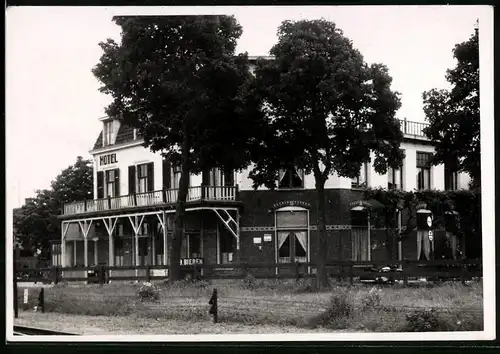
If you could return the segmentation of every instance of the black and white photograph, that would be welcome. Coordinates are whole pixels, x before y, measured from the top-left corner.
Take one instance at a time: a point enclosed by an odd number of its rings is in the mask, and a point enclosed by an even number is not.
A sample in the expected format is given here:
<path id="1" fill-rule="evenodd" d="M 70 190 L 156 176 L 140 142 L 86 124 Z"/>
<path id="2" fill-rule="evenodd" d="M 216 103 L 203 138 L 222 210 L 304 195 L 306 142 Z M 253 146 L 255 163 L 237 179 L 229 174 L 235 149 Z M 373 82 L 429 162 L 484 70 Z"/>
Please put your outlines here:
<path id="1" fill-rule="evenodd" d="M 490 340 L 495 338 L 495 208 L 493 108 L 493 10 L 492 6 L 437 6 L 31 7 L 11 7 L 6 10 L 6 324 L 8 341 L 174 341 L 323 341 Z"/>

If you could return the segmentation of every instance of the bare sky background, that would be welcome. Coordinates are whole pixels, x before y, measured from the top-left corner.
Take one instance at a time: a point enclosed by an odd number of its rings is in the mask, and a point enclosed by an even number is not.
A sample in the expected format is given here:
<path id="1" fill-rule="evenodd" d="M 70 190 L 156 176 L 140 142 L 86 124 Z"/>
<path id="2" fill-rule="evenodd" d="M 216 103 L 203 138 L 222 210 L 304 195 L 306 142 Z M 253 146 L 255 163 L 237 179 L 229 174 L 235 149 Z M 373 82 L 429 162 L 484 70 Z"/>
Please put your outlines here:
<path id="1" fill-rule="evenodd" d="M 368 63 L 379 62 L 386 64 L 393 79 L 393 88 L 402 94 L 402 106 L 397 117 L 424 122 L 421 93 L 432 88 L 448 88 L 444 72 L 456 64 L 451 51 L 456 44 L 467 40 L 473 32 L 474 23 L 486 13 L 486 7 L 470 6 L 421 6 L 323 7 L 266 7 L 156 8 L 56 7 L 8 8 L 6 16 L 6 118 L 6 133 L 7 171 L 6 188 L 11 207 L 21 206 L 25 198 L 33 196 L 34 190 L 48 188 L 52 179 L 63 169 L 73 163 L 78 155 L 87 158 L 101 128 L 98 118 L 104 115 L 104 108 L 110 100 L 98 91 L 99 84 L 90 71 L 102 56 L 98 43 L 110 37 L 119 40 L 120 30 L 111 20 L 113 15 L 126 14 L 233 14 L 243 27 L 244 32 L 238 44 L 237 52 L 247 51 L 250 55 L 266 55 L 276 40 L 276 30 L 283 20 L 315 19 L 324 18 L 335 22 L 353 42 Z"/>

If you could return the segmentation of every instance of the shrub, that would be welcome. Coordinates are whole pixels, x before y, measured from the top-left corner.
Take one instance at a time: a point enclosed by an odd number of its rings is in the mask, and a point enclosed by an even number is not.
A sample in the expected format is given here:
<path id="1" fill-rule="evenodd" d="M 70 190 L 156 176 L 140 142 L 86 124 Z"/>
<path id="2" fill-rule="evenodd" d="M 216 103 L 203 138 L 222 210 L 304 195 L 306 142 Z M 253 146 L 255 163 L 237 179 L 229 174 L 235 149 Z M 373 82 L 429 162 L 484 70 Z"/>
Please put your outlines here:
<path id="1" fill-rule="evenodd" d="M 243 288 L 245 289 L 252 290 L 256 288 L 260 285 L 256 278 L 251 274 L 247 274 L 243 280 Z"/>
<path id="2" fill-rule="evenodd" d="M 348 324 L 348 319 L 353 311 L 353 303 L 352 298 L 347 291 L 338 288 L 332 296 L 327 308 L 325 312 L 320 315 L 316 317 L 312 318 L 311 323 L 314 327 L 320 326 L 332 328 L 337 329 L 345 329 Z"/>
<path id="3" fill-rule="evenodd" d="M 158 287 L 157 288 L 154 284 L 148 283 L 143 283 L 138 292 L 138 295 L 141 301 L 158 302 L 160 298 L 160 293 Z"/>
<path id="4" fill-rule="evenodd" d="M 407 324 L 406 331 L 412 332 L 439 331 L 439 323 L 437 314 L 436 309 L 432 308 L 430 309 L 416 310 L 406 315 Z"/>
<path id="5" fill-rule="evenodd" d="M 364 310 L 369 309 L 375 309 L 380 307 L 381 305 L 381 297 L 380 295 L 381 289 L 376 289 L 374 286 L 361 300 L 361 305 Z"/>

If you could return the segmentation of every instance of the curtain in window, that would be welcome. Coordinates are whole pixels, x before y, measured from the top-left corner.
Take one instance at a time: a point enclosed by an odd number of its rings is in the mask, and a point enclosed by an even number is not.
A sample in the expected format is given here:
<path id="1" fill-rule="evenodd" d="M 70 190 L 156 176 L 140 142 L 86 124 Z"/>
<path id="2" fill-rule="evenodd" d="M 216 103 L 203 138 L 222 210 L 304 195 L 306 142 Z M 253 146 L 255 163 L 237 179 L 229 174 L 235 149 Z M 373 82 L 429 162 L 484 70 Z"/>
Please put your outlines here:
<path id="1" fill-rule="evenodd" d="M 368 251 L 368 235 L 367 228 L 351 228 L 352 248 L 352 259 L 355 261 L 362 261 L 369 260 L 368 257 L 369 252 Z"/>
<path id="2" fill-rule="evenodd" d="M 290 232 L 286 231 L 281 231 L 277 233 L 278 239 L 278 253 L 279 259 L 278 257 L 279 263 L 287 263 L 291 262 L 291 257 L 280 257 L 279 254 L 281 248 L 286 241 L 289 237 L 290 236 Z"/>
<path id="3" fill-rule="evenodd" d="M 284 175 L 285 177 L 286 170 L 281 169 L 280 168 L 279 173 L 278 183 L 281 183 L 283 179 Z"/>
<path id="4" fill-rule="evenodd" d="M 420 260 L 421 253 L 422 249 L 422 245 L 423 231 L 417 231 L 417 260 Z"/>
<path id="5" fill-rule="evenodd" d="M 302 247 L 306 253 L 306 256 L 308 252 L 307 243 L 307 235 L 306 231 L 297 231 L 295 232 L 294 232 L 297 239 Z M 296 261 L 301 262 L 307 262 L 307 256 L 305 257 L 298 257 L 297 255 L 298 253 L 296 249 L 295 252 L 295 256 Z"/>
<path id="6" fill-rule="evenodd" d="M 295 167 L 295 171 L 299 178 L 300 178 L 303 182 L 304 178 L 303 170 L 297 167 Z"/>

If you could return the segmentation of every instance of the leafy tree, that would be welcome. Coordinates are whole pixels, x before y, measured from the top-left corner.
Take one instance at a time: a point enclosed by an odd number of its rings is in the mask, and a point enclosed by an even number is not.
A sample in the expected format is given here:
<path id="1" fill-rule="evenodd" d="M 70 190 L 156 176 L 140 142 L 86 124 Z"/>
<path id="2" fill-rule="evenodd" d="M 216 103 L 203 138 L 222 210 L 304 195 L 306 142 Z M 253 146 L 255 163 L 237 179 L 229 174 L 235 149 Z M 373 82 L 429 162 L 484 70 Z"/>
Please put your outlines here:
<path id="1" fill-rule="evenodd" d="M 197 174 L 205 170 L 217 167 L 229 170 L 247 167 L 250 156 L 246 144 L 253 139 L 254 119 L 259 112 L 247 91 L 252 77 L 249 71 L 247 54 L 235 56 L 236 41 L 242 35 L 242 29 L 233 16 L 164 16 L 160 17 L 115 17 L 114 21 L 122 28 L 122 38 L 119 44 L 110 39 L 100 44 L 104 53 L 92 73 L 102 82 L 101 91 L 112 96 L 113 101 L 107 108 L 107 115 L 125 120 L 126 124 L 136 127 L 145 138 L 145 146 L 156 152 L 160 152 L 174 164 L 181 167 L 180 184 L 174 220 L 174 233 L 170 256 L 170 281 L 178 280 L 180 276 L 179 268 L 185 208 L 190 173 Z"/>
<path id="2" fill-rule="evenodd" d="M 280 169 L 296 166 L 314 175 L 317 200 L 319 239 L 318 286 L 324 286 L 327 281 L 323 266 L 326 261 L 327 239 L 326 235 L 325 182 L 330 174 L 353 178 L 358 175 L 362 164 L 371 160 L 370 152 L 374 153 L 374 168 L 379 173 L 386 173 L 388 166 L 398 168 L 405 154 L 400 148 L 402 136 L 395 113 L 401 105 L 397 94 L 390 89 L 391 79 L 385 66 L 381 64 L 366 65 L 359 51 L 353 48 L 352 43 L 334 23 L 322 20 L 290 22 L 284 21 L 278 31 L 278 42 L 270 51 L 276 60 L 259 62 L 255 71 L 256 79 L 255 95 L 260 100 L 268 129 L 261 135 L 262 142 L 255 148 L 255 166 L 250 174 L 255 186 L 262 185 L 275 189 Z"/>
<path id="3" fill-rule="evenodd" d="M 91 160 L 84 160 L 80 155 L 74 164 L 63 170 L 51 183 L 51 189 L 37 190 L 35 198 L 33 198 L 14 213 L 14 227 L 18 234 L 19 242 L 23 249 L 34 251 L 41 249 L 44 257 L 48 255 L 50 241 L 59 239 L 60 235 L 60 221 L 57 217 L 61 212 L 64 203 L 82 200 L 92 198 L 93 182 L 93 166 Z"/>
<path id="4" fill-rule="evenodd" d="M 433 164 L 446 163 L 456 171 L 467 172 L 471 177 L 474 186 L 480 186 L 481 169 L 480 164 L 480 119 L 479 96 L 479 62 L 478 27 L 468 41 L 456 45 L 452 52 L 457 60 L 457 64 L 455 68 L 447 71 L 446 79 L 452 86 L 451 90 L 441 90 L 433 89 L 423 93 L 424 110 L 426 118 L 431 124 L 424 131 L 427 136 L 435 145 L 435 154 L 433 158 Z"/>

